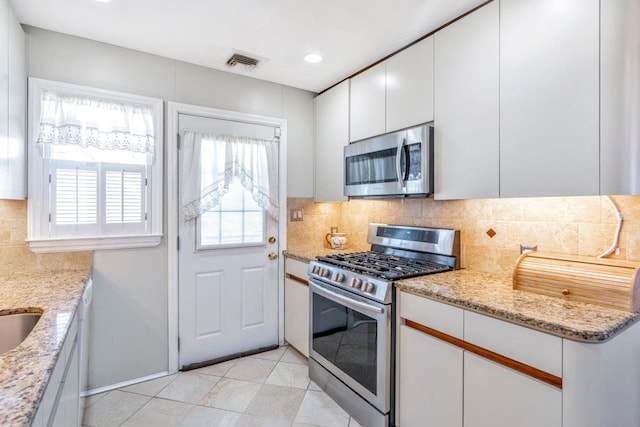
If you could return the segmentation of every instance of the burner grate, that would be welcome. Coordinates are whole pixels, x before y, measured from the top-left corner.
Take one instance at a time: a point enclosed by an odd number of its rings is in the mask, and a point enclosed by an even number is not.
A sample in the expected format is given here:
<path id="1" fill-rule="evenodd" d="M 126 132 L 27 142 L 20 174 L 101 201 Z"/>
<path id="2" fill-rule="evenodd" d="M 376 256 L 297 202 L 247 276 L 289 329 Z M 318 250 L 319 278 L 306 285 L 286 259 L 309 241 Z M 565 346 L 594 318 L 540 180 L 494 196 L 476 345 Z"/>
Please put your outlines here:
<path id="1" fill-rule="evenodd" d="M 354 252 L 356 253 L 334 254 L 323 257 L 318 257 L 319 260 L 331 264 L 353 271 L 361 273 L 389 279 L 398 279 L 405 278 L 451 270 L 451 267 L 431 261 L 423 259 L 417 259 L 375 252 Z"/>

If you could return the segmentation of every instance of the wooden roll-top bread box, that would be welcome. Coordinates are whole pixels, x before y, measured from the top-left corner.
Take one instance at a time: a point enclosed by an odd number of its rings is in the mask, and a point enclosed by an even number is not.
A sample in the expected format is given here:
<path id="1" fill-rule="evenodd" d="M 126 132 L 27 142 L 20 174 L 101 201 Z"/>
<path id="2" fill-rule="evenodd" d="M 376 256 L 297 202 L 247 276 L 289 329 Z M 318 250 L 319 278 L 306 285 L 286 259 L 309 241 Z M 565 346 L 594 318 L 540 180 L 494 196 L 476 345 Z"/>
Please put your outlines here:
<path id="1" fill-rule="evenodd" d="M 640 311 L 640 278 L 638 274 L 640 263 L 621 260 L 580 256 L 534 252 L 525 252 L 517 259 L 513 274 L 513 289 L 532 292 L 545 295 L 563 298 L 569 300 L 601 305 L 616 309 L 632 312 Z"/>

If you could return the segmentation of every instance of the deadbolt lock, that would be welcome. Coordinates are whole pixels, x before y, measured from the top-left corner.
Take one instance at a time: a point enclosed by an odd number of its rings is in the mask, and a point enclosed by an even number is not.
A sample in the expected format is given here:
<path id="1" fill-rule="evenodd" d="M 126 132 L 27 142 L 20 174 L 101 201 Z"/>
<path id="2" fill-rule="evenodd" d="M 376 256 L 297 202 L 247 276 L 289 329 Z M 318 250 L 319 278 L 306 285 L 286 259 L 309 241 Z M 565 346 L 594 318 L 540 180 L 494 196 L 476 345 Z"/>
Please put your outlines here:
<path id="1" fill-rule="evenodd" d="M 269 260 L 276 260 L 278 258 L 278 254 L 274 252 L 271 253 L 270 252 L 268 256 Z"/>
<path id="2" fill-rule="evenodd" d="M 276 238 L 275 236 L 271 236 L 268 238 L 268 242 L 271 244 L 274 244 L 276 242 Z"/>

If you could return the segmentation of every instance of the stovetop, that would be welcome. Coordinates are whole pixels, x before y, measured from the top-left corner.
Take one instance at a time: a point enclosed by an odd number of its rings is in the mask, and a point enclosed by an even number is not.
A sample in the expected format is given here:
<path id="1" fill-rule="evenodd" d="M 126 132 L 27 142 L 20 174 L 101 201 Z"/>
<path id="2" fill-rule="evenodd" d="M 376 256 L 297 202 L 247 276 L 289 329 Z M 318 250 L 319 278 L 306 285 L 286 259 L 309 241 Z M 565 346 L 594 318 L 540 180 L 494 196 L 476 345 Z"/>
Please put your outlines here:
<path id="1" fill-rule="evenodd" d="M 370 251 L 334 254 L 317 257 L 317 261 L 311 261 L 308 271 L 309 278 L 323 283 L 323 286 L 333 286 L 385 304 L 390 304 L 393 281 L 423 275 L 448 271 L 457 268 L 459 261 L 459 230 L 380 224 L 369 224 L 367 241 L 372 245 Z"/>
<path id="2" fill-rule="evenodd" d="M 374 276 L 390 280 L 396 280 L 451 270 L 451 266 L 424 259 L 409 258 L 390 254 L 371 251 L 350 253 L 334 254 L 318 257 L 318 261 L 341 267 L 350 271 Z"/>

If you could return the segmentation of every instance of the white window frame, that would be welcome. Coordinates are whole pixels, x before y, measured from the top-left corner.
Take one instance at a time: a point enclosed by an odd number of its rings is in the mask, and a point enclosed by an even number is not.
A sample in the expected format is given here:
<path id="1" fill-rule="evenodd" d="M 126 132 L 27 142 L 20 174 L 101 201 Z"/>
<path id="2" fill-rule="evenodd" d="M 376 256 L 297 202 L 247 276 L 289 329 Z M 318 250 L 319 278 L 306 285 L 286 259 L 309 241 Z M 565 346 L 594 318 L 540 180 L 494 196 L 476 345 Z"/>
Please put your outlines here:
<path id="1" fill-rule="evenodd" d="M 72 251 L 151 247 L 158 246 L 162 240 L 163 204 L 163 103 L 162 99 L 148 97 L 35 78 L 29 78 L 28 129 L 28 168 L 29 172 L 28 189 L 28 235 L 27 242 L 31 250 L 36 253 L 63 252 Z M 50 238 L 48 228 L 49 224 L 48 187 L 47 183 L 49 171 L 45 170 L 46 162 L 36 144 L 39 126 L 41 93 L 45 90 L 81 96 L 105 98 L 123 102 L 147 105 L 153 108 L 154 120 L 154 130 L 156 143 L 153 164 L 149 166 L 148 174 L 151 182 L 147 203 L 149 211 L 147 232 L 112 236 L 73 236 L 61 238 Z"/>

